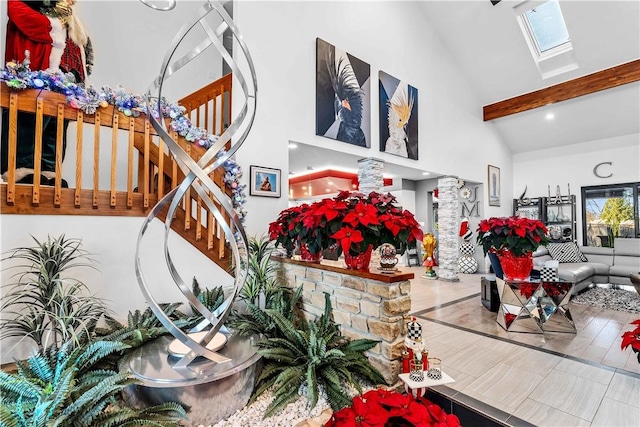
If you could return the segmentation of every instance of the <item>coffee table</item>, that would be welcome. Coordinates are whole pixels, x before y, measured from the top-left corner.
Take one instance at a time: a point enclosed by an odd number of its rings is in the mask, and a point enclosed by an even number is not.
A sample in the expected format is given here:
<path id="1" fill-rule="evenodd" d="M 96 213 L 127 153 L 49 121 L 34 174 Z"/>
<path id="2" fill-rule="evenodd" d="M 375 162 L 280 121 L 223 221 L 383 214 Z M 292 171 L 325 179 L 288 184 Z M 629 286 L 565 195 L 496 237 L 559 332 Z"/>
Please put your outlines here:
<path id="1" fill-rule="evenodd" d="M 574 284 L 569 282 L 532 280 L 522 281 L 507 281 L 496 278 L 496 282 L 500 304 L 496 321 L 501 327 L 510 332 L 520 332 L 537 333 L 554 332 L 577 333 L 576 328 L 569 309 L 568 304 L 574 288 Z"/>

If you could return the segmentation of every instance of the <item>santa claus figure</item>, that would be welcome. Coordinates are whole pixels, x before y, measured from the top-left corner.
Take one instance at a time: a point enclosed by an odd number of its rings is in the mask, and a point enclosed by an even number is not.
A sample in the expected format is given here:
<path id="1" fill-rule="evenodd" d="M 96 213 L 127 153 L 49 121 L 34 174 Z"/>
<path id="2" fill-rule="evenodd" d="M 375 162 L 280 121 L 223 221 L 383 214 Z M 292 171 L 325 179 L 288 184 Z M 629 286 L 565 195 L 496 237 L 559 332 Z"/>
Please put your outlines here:
<path id="1" fill-rule="evenodd" d="M 7 6 L 8 21 L 6 35 L 5 62 L 27 62 L 31 70 L 60 71 L 64 73 L 70 73 L 78 84 L 83 85 L 91 70 L 93 63 L 92 45 L 85 30 L 79 20 L 73 13 L 74 0 L 59 0 L 29 1 L 9 0 Z M 42 135 L 41 177 L 33 177 L 33 171 L 35 136 L 35 114 L 20 112 L 18 116 L 16 174 L 16 182 L 32 183 L 35 178 L 43 185 L 52 185 L 55 173 L 57 118 L 44 116 Z M 2 110 L 1 171 L 4 175 L 8 167 L 8 110 Z M 64 120 L 62 158 L 66 149 L 66 131 L 69 120 Z"/>

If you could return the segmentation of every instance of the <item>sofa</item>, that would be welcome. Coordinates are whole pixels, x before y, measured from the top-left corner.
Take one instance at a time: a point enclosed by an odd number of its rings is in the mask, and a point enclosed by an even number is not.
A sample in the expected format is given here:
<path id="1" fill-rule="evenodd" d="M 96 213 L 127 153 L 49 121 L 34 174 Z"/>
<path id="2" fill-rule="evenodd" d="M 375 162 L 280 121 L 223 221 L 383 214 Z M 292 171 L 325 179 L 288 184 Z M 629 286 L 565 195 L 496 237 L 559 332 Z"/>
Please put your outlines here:
<path id="1" fill-rule="evenodd" d="M 559 279 L 570 282 L 575 284 L 574 293 L 580 292 L 595 283 L 606 283 L 631 286 L 630 274 L 640 273 L 640 238 L 615 238 L 613 248 L 579 246 L 573 245 L 580 251 L 576 255 L 584 261 L 577 262 L 559 262 L 558 275 Z M 546 262 L 555 259 L 546 247 L 540 247 L 533 255 L 534 269 L 540 269 Z M 569 250 L 573 250 L 570 243 L 566 245 Z M 557 247 L 550 249 L 557 254 Z M 555 258 L 562 260 L 561 255 Z"/>

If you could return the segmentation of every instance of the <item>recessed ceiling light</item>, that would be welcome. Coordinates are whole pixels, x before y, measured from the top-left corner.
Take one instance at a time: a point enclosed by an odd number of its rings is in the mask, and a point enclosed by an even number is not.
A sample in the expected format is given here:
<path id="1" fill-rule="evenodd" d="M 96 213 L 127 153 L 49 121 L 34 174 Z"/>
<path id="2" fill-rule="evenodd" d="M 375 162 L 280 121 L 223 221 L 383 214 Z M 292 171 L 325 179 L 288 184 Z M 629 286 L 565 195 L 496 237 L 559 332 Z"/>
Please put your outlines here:
<path id="1" fill-rule="evenodd" d="M 430 175 L 430 172 L 423 172 L 422 175 Z"/>
<path id="2" fill-rule="evenodd" d="M 331 189 L 327 188 L 326 191 L 327 192 L 331 192 Z"/>
<path id="3" fill-rule="evenodd" d="M 547 120 L 551 120 L 554 119 L 555 116 L 554 113 L 547 113 L 545 117 Z"/>
<path id="4" fill-rule="evenodd" d="M 294 149 L 298 147 L 299 146 L 295 143 L 292 142 L 288 144 L 288 148 L 290 149 Z"/>
<path id="5" fill-rule="evenodd" d="M 334 185 L 333 181 L 329 181 L 328 184 L 329 185 Z"/>
<path id="6" fill-rule="evenodd" d="M 305 190 L 308 188 L 306 186 L 302 186 L 302 189 Z"/>

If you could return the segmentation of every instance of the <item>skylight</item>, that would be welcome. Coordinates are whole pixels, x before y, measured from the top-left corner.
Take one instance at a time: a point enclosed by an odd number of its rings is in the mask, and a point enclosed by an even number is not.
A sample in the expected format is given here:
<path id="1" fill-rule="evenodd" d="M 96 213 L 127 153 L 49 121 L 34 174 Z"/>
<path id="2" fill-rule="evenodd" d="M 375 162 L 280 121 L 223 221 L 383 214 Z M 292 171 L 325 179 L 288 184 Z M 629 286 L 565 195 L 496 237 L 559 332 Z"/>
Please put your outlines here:
<path id="1" fill-rule="evenodd" d="M 579 68 L 572 51 L 573 48 L 558 0 L 539 1 L 535 0 L 526 0 L 513 7 L 524 36 L 536 65 L 543 79 L 555 76 Z"/>
<path id="2" fill-rule="evenodd" d="M 570 38 L 567 30 L 561 10 L 557 0 L 550 0 L 524 13 L 525 18 L 539 52 L 543 53 L 569 42 Z"/>

